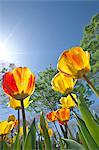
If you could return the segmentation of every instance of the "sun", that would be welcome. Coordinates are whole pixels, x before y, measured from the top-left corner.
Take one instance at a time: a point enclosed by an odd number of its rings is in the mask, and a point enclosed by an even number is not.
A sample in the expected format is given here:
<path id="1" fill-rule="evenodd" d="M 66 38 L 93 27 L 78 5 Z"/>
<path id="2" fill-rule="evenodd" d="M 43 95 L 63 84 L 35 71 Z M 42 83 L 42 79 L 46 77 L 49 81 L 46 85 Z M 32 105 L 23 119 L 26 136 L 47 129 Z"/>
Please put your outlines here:
<path id="1" fill-rule="evenodd" d="M 13 38 L 14 40 L 14 35 L 17 28 L 19 24 L 18 22 L 15 26 L 13 26 L 11 30 L 8 35 L 7 35 L 3 37 L 1 35 L 0 40 L 0 60 L 8 61 L 8 62 L 13 60 L 13 56 L 15 56 L 16 52 L 15 47 L 16 49 L 15 44 L 14 42 L 14 46 L 12 43 L 11 45 L 11 39 Z"/>
<path id="2" fill-rule="evenodd" d="M 8 48 L 4 43 L 0 43 L 0 60 L 9 61 L 11 52 L 10 52 Z"/>

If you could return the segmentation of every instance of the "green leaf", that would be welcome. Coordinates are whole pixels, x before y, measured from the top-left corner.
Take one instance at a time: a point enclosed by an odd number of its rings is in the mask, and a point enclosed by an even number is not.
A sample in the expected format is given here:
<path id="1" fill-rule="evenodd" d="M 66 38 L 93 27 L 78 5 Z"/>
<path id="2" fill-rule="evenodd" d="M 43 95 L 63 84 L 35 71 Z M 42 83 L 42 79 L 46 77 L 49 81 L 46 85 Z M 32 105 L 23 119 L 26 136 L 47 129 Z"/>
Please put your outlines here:
<path id="1" fill-rule="evenodd" d="M 97 150 L 98 147 L 91 135 L 88 130 L 83 120 L 76 114 L 78 124 L 82 134 L 84 138 L 89 149 L 90 150 L 90 149 L 95 150 Z"/>
<path id="2" fill-rule="evenodd" d="M 3 142 L 3 150 L 8 150 L 9 149 L 7 144 L 4 140 Z M 1 150 L 2 150 L 2 149 L 1 148 Z"/>
<path id="3" fill-rule="evenodd" d="M 24 150 L 29 150 L 27 149 L 32 150 L 36 150 L 36 132 L 35 119 L 34 119 L 30 127 L 30 131 L 29 131 L 25 141 L 24 148 Z"/>
<path id="4" fill-rule="evenodd" d="M 39 142 L 39 150 L 43 150 L 44 148 L 44 141 L 40 140 L 40 136 L 38 140 Z"/>
<path id="5" fill-rule="evenodd" d="M 52 150 L 52 147 L 50 138 L 48 133 L 48 129 L 46 128 L 46 124 L 45 119 L 43 113 L 40 115 L 40 125 L 43 131 L 43 135 L 45 140 L 46 148 L 48 150 Z"/>
<path id="6" fill-rule="evenodd" d="M 80 144 L 73 140 L 69 139 L 62 138 L 63 141 L 64 139 L 64 143 L 65 141 L 68 146 L 67 150 L 68 149 L 71 150 L 69 149 L 74 150 L 84 150 L 84 147 Z"/>
<path id="7" fill-rule="evenodd" d="M 4 141 L 0 141 L 0 150 L 8 150 L 9 149 L 7 143 Z"/>
<path id="8" fill-rule="evenodd" d="M 20 150 L 20 145 L 19 134 L 18 135 L 17 133 L 15 142 L 13 146 L 13 150 Z"/>
<path id="9" fill-rule="evenodd" d="M 87 145 L 86 141 L 79 127 L 78 125 L 78 127 L 79 137 L 85 149 L 85 150 L 89 150 L 88 146 Z"/>
<path id="10" fill-rule="evenodd" d="M 4 150 L 8 150 L 8 146 L 6 142 L 2 143 L 5 144 L 3 146 Z"/>
<path id="11" fill-rule="evenodd" d="M 83 97 L 81 96 L 79 100 L 78 98 L 78 107 L 80 111 L 84 121 L 87 127 L 87 128 L 89 131 L 91 135 L 95 141 L 98 146 L 99 146 L 99 125 L 95 120 L 93 116 L 89 110 L 87 106 Z"/>

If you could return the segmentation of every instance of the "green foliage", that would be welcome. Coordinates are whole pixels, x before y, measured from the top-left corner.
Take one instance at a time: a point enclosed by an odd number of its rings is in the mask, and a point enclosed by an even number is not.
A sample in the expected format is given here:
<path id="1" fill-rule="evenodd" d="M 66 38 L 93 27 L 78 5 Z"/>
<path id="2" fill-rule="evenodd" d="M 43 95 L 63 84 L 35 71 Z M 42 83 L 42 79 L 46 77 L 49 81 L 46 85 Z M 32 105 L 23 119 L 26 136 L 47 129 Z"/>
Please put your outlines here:
<path id="1" fill-rule="evenodd" d="M 15 142 L 13 146 L 13 149 L 16 150 L 20 150 L 20 143 L 19 134 L 17 134 Z"/>
<path id="2" fill-rule="evenodd" d="M 99 14 L 95 14 L 97 15 L 93 16 L 90 22 L 87 26 L 85 26 L 82 40 L 81 41 L 81 47 L 85 50 L 89 51 L 91 55 L 91 71 L 90 75 L 89 75 L 92 80 L 93 77 L 95 84 L 98 80 L 99 81 L 98 77 L 99 67 Z"/>
<path id="3" fill-rule="evenodd" d="M 67 145 L 66 150 L 71 150 L 69 149 L 74 150 L 84 150 L 84 147 L 80 144 L 75 141 L 70 139 L 66 139 L 62 138 L 62 141 L 63 139 L 66 144 Z"/>
<path id="4" fill-rule="evenodd" d="M 83 135 L 79 126 L 78 127 L 78 131 L 80 140 L 82 143 L 85 149 L 86 150 L 88 150 L 88 147 L 85 139 Z"/>
<path id="5" fill-rule="evenodd" d="M 83 143 L 85 147 L 88 147 L 89 150 L 92 148 L 94 150 L 98 148 L 96 147 L 98 147 L 90 133 L 87 128 L 84 121 L 78 116 L 76 114 L 78 125 L 79 131 L 82 133 L 80 133 L 82 137 Z M 87 145 L 88 146 L 86 146 L 86 145 Z"/>
<path id="6" fill-rule="evenodd" d="M 36 132 L 35 119 L 34 119 L 30 127 L 30 131 L 29 131 L 27 136 L 26 139 L 24 146 L 24 150 L 29 150 L 27 149 L 32 150 L 36 150 Z"/>
<path id="7" fill-rule="evenodd" d="M 3 144 L 3 148 L 4 150 L 8 150 L 9 148 L 6 142 L 4 140 Z"/>
<path id="8" fill-rule="evenodd" d="M 83 97 L 80 97 L 78 100 L 78 107 L 80 111 L 86 126 L 87 126 L 88 129 L 91 135 L 98 146 L 99 146 L 99 125 L 94 118 L 92 114 L 88 108 Z M 83 126 L 84 128 L 84 123 Z"/>

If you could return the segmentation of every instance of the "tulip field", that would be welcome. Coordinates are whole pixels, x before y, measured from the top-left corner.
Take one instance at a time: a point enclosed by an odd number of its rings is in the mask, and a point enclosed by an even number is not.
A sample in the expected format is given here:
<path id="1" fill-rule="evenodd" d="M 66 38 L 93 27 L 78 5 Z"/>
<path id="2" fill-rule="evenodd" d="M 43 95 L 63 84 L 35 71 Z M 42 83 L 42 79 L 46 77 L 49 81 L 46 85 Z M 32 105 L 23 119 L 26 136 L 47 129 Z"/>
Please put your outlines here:
<path id="1" fill-rule="evenodd" d="M 26 115 L 26 109 L 31 103 L 31 98 L 30 98 L 33 94 L 35 90 L 35 86 L 36 82 L 34 73 L 30 69 L 26 67 L 17 67 L 12 70 L 5 73 L 2 78 L 2 88 L 8 98 L 8 105 L 16 111 L 17 111 L 17 118 L 12 113 L 7 119 L 0 122 L 0 150 L 99 150 L 99 123 L 92 113 L 88 107 L 82 94 L 79 96 L 75 93 L 73 91 L 77 85 L 79 80 L 85 81 L 92 92 L 99 98 L 99 92 L 94 85 L 89 79 L 87 73 L 91 72 L 90 53 L 86 50 L 85 52 L 79 45 L 78 47 L 74 47 L 64 51 L 60 56 L 57 62 L 57 73 L 53 77 L 50 84 L 51 84 L 52 90 L 62 94 L 61 98 L 57 101 L 59 101 L 58 109 L 52 109 L 46 113 L 41 111 L 39 114 L 39 122 L 37 122 L 35 116 L 32 117 L 32 121 L 30 125 L 27 124 Z M 77 124 L 78 139 L 74 137 L 72 133 L 69 128 L 68 123 L 70 119 L 71 115 L 76 120 Z M 22 124 L 20 118 L 20 114 L 22 114 Z M 50 127 L 49 124 L 53 124 L 54 128 Z"/>

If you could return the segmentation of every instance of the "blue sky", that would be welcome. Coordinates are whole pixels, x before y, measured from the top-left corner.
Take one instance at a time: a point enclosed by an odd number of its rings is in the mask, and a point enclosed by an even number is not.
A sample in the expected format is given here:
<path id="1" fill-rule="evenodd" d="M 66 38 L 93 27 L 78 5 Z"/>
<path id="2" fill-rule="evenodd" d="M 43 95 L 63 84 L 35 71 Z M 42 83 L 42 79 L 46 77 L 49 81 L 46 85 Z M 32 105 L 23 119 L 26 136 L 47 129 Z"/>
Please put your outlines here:
<path id="1" fill-rule="evenodd" d="M 0 3 L 0 39 L 1 43 L 6 41 L 6 46 L 4 51 L 2 57 L 5 55 L 6 60 L 19 64 L 21 66 L 25 66 L 29 67 L 32 71 L 36 73 L 43 70 L 51 64 L 56 67 L 58 57 L 64 49 L 67 49 L 80 44 L 80 40 L 82 39 L 83 31 L 84 26 L 88 24 L 92 16 L 98 13 L 99 7 L 99 2 L 97 1 L 41 1 L 24 1 L 16 0 L 9 1 L 5 0 L 1 0 Z M 2 51 L 1 48 L 0 51 Z"/>

